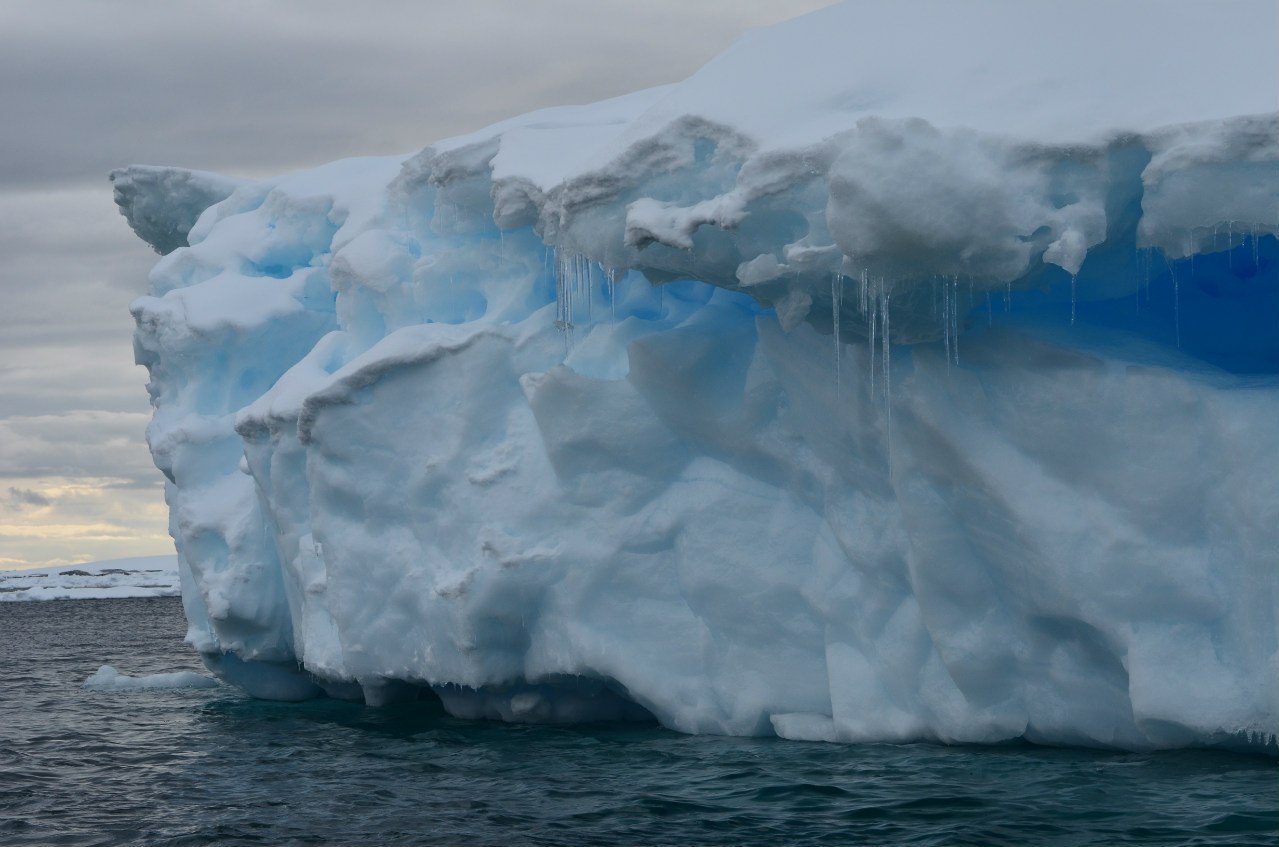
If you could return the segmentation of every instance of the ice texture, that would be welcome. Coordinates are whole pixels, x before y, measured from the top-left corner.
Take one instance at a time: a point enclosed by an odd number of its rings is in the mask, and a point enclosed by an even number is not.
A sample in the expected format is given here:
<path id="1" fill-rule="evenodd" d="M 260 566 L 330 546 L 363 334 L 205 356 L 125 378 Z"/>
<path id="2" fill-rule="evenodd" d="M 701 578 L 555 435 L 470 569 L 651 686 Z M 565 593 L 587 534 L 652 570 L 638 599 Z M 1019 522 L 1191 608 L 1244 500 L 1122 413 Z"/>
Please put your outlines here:
<path id="1" fill-rule="evenodd" d="M 131 167 L 115 174 L 131 224 L 159 248 L 185 239 L 151 273 L 151 294 L 134 302 L 137 360 L 148 367 L 155 414 L 147 436 L 166 485 L 192 643 L 215 673 L 258 696 L 297 700 L 322 694 L 383 703 L 433 690 L 454 715 L 549 722 L 651 716 L 674 730 L 846 741 L 1038 742 L 1138 749 L 1215 745 L 1274 751 L 1279 718 L 1279 75 L 1273 2 L 875 2 L 845 3 L 746 37 L 686 82 L 593 105 L 543 110 L 405 157 L 348 160 L 273 180 L 236 183 L 188 225 L 194 195 L 168 186 L 229 184 Z"/>

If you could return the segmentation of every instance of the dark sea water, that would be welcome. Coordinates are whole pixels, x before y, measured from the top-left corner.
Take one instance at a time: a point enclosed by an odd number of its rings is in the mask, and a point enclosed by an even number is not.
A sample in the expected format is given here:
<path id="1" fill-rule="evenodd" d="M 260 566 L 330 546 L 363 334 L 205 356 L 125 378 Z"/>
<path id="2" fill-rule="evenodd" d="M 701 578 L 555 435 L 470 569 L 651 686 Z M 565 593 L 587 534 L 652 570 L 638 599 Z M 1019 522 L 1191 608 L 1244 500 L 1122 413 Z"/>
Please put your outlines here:
<path id="1" fill-rule="evenodd" d="M 804 845 L 808 844 L 1017 845 L 1279 845 L 1279 765 L 1272 759 L 1208 752 L 1129 754 L 1028 747 L 849 746 L 679 735 L 653 726 L 530 727 L 454 720 L 431 701 L 379 709 L 332 701 L 283 704 L 256 702 L 231 689 L 112 692 L 84 690 L 81 683 L 102 663 L 134 675 L 201 668 L 181 639 L 185 626 L 177 599 L 0 603 L 0 844 L 7 845 L 401 845 Z"/>

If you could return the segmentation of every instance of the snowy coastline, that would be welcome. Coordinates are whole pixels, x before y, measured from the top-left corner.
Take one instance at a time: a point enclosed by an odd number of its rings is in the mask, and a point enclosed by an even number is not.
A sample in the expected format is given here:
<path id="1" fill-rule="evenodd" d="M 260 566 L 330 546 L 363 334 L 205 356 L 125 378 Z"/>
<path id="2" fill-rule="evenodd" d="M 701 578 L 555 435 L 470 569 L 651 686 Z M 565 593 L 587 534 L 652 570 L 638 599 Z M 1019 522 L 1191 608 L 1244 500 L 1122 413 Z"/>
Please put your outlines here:
<path id="1" fill-rule="evenodd" d="M 107 560 L 73 565 L 0 571 L 0 602 L 76 599 L 111 599 L 179 596 L 180 586 L 176 554 Z"/>

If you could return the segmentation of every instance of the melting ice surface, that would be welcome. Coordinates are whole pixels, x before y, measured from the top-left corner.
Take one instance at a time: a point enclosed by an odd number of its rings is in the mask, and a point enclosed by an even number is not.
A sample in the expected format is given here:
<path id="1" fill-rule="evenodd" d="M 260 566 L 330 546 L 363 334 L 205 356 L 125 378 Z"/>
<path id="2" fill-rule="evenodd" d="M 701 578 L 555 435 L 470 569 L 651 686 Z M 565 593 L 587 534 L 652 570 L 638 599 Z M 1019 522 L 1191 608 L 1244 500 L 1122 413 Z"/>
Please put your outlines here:
<path id="1" fill-rule="evenodd" d="M 404 157 L 351 160 L 256 183 L 169 168 L 132 167 L 113 173 L 118 202 L 137 232 L 164 254 L 135 304 L 137 359 L 151 370 L 151 451 L 165 476 L 192 643 L 216 674 L 264 698 L 340 696 L 380 703 L 432 688 L 454 715 L 551 722 L 651 715 L 675 730 L 834 740 L 1028 741 L 1136 748 L 1213 744 L 1273 750 L 1279 725 L 1279 102 L 1273 2 L 852 2 L 749 35 L 686 82 L 592 105 L 539 111 Z"/>

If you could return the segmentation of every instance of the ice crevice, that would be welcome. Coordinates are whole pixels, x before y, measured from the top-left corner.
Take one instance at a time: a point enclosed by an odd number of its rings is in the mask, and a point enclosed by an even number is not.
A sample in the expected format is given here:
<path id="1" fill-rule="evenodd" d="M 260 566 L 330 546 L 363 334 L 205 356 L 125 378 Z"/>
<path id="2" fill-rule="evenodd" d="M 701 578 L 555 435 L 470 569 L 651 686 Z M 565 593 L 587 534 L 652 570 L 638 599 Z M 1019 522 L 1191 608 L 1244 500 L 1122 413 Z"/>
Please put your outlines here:
<path id="1" fill-rule="evenodd" d="M 1275 753 L 1279 719 L 1279 478 L 1279 123 L 1274 52 L 1260 33 L 1188 4 L 1025 4 L 987 0 L 985 17 L 940 1 L 846 3 L 747 37 L 685 82 L 590 105 L 543 110 L 403 156 L 347 160 L 273 180 L 246 181 L 141 165 L 114 172 L 117 201 L 137 234 L 164 254 L 132 309 L 155 412 L 147 437 L 166 482 L 192 644 L 217 676 L 264 698 L 339 696 L 375 704 L 434 695 L 455 715 L 525 721 L 652 719 L 678 730 L 850 741 L 1030 742 L 1135 749 L 1212 745 Z M 1126 56 L 1157 12 L 1175 60 Z M 908 31 L 930 62 L 912 62 L 884 46 Z M 1273 5 L 1239 0 L 1239 10 L 1273 20 Z M 921 5 L 944 38 L 916 29 Z M 853 32 L 866 50 L 836 49 Z"/>

